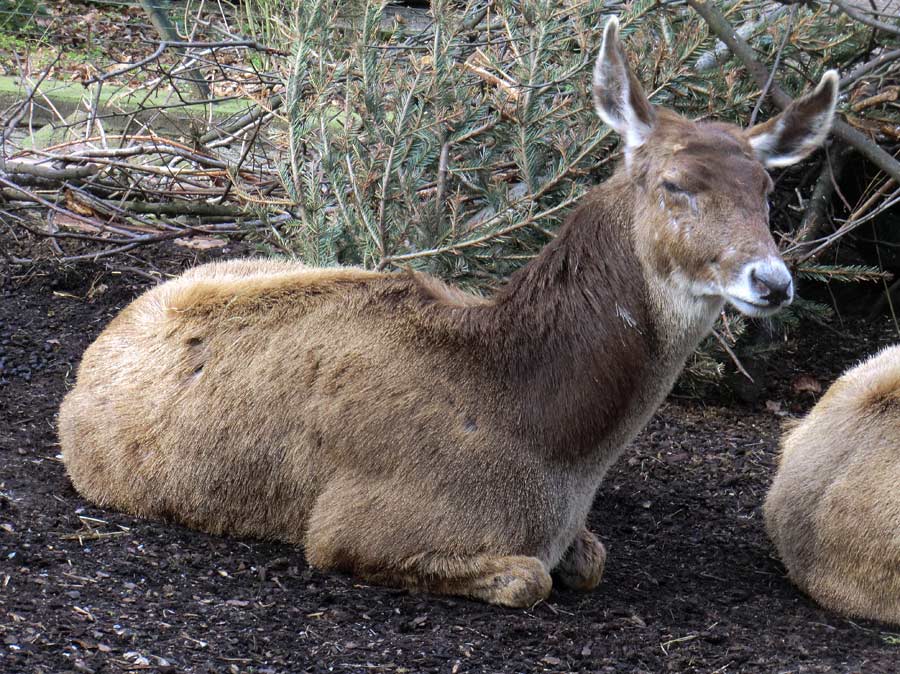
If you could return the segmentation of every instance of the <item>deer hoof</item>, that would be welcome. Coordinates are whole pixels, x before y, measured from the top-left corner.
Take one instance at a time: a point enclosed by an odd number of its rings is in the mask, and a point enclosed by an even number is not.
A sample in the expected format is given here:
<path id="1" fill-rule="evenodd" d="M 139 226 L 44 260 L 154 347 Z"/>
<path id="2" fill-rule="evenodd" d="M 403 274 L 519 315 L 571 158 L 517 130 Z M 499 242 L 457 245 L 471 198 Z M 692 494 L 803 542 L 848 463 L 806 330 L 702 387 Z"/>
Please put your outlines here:
<path id="1" fill-rule="evenodd" d="M 543 563 L 535 557 L 509 557 L 504 560 L 506 567 L 491 575 L 482 592 L 474 593 L 487 602 L 513 608 L 523 608 L 530 607 L 549 596 L 552 586 L 552 580 Z"/>
<path id="2" fill-rule="evenodd" d="M 580 591 L 591 591 L 598 586 L 602 578 L 606 557 L 606 549 L 596 536 L 586 529 L 578 534 L 558 566 L 554 571 L 554 575 L 561 584 L 570 589 Z"/>

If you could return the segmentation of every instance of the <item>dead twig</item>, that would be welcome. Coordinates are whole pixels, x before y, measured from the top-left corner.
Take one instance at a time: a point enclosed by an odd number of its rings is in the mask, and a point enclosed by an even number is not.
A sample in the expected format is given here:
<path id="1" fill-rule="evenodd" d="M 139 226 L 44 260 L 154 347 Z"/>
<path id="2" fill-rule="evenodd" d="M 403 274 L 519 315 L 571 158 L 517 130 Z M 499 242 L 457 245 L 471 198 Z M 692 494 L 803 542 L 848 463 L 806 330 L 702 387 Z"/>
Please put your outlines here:
<path id="1" fill-rule="evenodd" d="M 800 264 L 814 257 L 829 247 L 837 240 L 871 219 L 876 215 L 894 206 L 900 199 L 900 189 L 895 190 L 892 194 L 885 199 L 887 192 L 894 184 L 894 180 L 890 179 L 884 182 L 879 189 L 847 218 L 835 232 L 821 239 L 811 241 L 807 243 L 818 245 L 797 259 L 796 264 Z M 881 205 L 873 211 L 869 211 L 878 201 L 882 201 Z M 786 254 L 793 250 L 789 249 Z"/>
<path id="2" fill-rule="evenodd" d="M 753 126 L 755 123 L 762 104 L 765 99 L 774 80 L 775 75 L 778 69 L 783 52 L 791 33 L 796 12 L 796 5 L 792 5 L 790 9 L 787 26 L 785 28 L 782 40 L 776 53 L 775 59 L 770 73 L 765 85 L 762 89 L 753 109 L 750 117 L 749 126 Z"/>
<path id="3" fill-rule="evenodd" d="M 27 95 L 23 100 L 18 103 L 6 124 L 2 132 L 0 132 L 0 170 L 5 170 L 6 152 L 6 142 L 13 129 L 17 126 L 28 109 L 32 102 L 41 85 L 46 79 L 62 57 L 63 52 L 59 51 L 53 60 L 42 72 L 34 86 L 27 87 Z"/>
<path id="4" fill-rule="evenodd" d="M 114 71 L 102 74 L 84 81 L 83 85 L 87 86 L 108 81 L 142 68 L 159 59 L 167 49 L 210 49 L 233 48 L 244 48 L 271 54 L 287 56 L 288 52 L 263 45 L 253 40 L 242 40 L 207 42 L 203 42 L 163 40 L 159 42 L 156 50 L 148 56 Z"/>
<path id="5" fill-rule="evenodd" d="M 59 169 L 50 167 L 37 163 L 12 160 L 7 160 L 3 170 L 8 174 L 25 174 L 53 181 L 81 180 L 97 173 L 102 170 L 101 166 L 94 164 Z"/>
<path id="6" fill-rule="evenodd" d="M 744 367 L 736 354 L 727 342 L 716 330 L 712 330 L 712 334 L 716 338 L 720 345 L 730 358 L 734 364 L 737 370 L 751 382 L 754 382 L 754 379 Z"/>
<path id="7" fill-rule="evenodd" d="M 896 49 L 885 53 L 873 59 L 858 66 L 840 81 L 840 87 L 842 90 L 846 89 L 864 76 L 882 67 L 900 59 L 900 49 Z"/>
<path id="8" fill-rule="evenodd" d="M 827 222 L 826 212 L 850 154 L 846 147 L 836 147 L 834 152 L 829 153 L 823 164 L 794 241 L 794 245 L 821 237 L 822 229 Z"/>

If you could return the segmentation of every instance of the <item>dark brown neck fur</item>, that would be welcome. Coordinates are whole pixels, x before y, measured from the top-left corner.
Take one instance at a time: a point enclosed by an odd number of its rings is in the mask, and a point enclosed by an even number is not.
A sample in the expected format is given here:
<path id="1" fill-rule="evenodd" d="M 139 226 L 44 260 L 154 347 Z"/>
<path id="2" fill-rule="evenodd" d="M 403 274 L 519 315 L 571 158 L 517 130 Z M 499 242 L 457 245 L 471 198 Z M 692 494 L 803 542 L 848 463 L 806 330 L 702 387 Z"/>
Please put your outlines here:
<path id="1" fill-rule="evenodd" d="M 460 317 L 469 333 L 492 352 L 493 362 L 501 367 L 520 405 L 525 405 L 525 423 L 540 442 L 556 444 L 560 453 L 581 455 L 592 452 L 626 415 L 645 384 L 648 369 L 657 366 L 657 331 L 652 317 L 643 271 L 634 250 L 632 230 L 632 195 L 626 174 L 618 174 L 586 195 L 552 242 L 532 262 L 516 273 L 488 305 L 464 312 Z"/>

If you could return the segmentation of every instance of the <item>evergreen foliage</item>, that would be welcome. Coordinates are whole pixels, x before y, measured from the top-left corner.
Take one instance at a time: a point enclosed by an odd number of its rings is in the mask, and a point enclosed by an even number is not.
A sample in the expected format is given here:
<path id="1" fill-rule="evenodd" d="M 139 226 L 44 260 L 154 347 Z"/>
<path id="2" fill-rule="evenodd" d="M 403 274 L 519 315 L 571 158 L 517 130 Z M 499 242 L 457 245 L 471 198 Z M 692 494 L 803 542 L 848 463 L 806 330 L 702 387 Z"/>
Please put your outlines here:
<path id="1" fill-rule="evenodd" d="M 748 118 L 759 93 L 738 69 L 703 64 L 716 50 L 703 22 L 682 6 L 645 0 L 614 6 L 600 0 L 504 0 L 500 2 L 433 0 L 429 29 L 412 31 L 401 20 L 388 20 L 387 4 L 315 0 L 296 3 L 291 10 L 294 53 L 288 77 L 289 160 L 283 170 L 286 188 L 303 215 L 289 234 L 290 246 L 312 264 L 342 263 L 378 267 L 409 265 L 472 284 L 503 277 L 530 258 L 550 237 L 569 207 L 589 187 L 605 175 L 616 156 L 616 140 L 596 118 L 589 98 L 590 73 L 605 15 L 619 14 L 632 60 L 654 103 L 669 106 L 690 117 L 710 116 L 740 123 Z M 799 11 L 784 51 L 781 85 L 798 94 L 828 67 L 839 65 L 869 36 L 865 27 L 820 8 Z M 786 8 L 738 1 L 729 7 L 729 17 L 750 23 L 761 15 L 769 22 L 759 25 L 758 47 L 765 53 L 776 50 L 786 23 Z"/>
<path id="2" fill-rule="evenodd" d="M 285 188 L 300 217 L 283 231 L 282 245 L 314 265 L 350 264 L 382 269 L 410 266 L 475 289 L 494 285 L 531 258 L 550 240 L 569 209 L 588 188 L 604 178 L 618 158 L 616 137 L 595 117 L 590 96 L 591 70 L 607 15 L 618 14 L 633 65 L 651 100 L 693 118 L 711 117 L 746 125 L 760 92 L 710 34 L 705 23 L 680 2 L 577 0 L 432 0 L 427 27 L 413 26 L 386 3 L 327 0 L 295 0 L 281 20 L 294 48 L 287 78 L 288 158 L 281 170 Z M 824 5 L 795 6 L 739 0 L 721 5 L 727 17 L 755 47 L 764 64 L 779 60 L 778 83 L 793 96 L 809 88 L 828 67 L 851 70 L 863 53 L 871 54 L 871 29 Z M 789 260 L 799 261 L 798 277 L 820 281 L 866 281 L 885 277 L 879 269 L 804 260 L 794 238 L 799 223 L 773 216 Z M 895 104 L 867 106 L 863 115 L 845 102 L 841 113 L 855 126 L 872 130 L 900 118 Z M 701 379 L 721 373 L 721 349 L 711 340 L 688 366 Z M 821 316 L 828 308 L 801 301 L 777 320 L 787 327 L 805 313 Z M 745 332 L 744 319 L 729 315 L 717 329 L 730 342 Z M 270 0 L 252 0 L 246 4 L 261 16 L 271 16 Z M 764 107 L 760 119 L 775 111 Z"/>

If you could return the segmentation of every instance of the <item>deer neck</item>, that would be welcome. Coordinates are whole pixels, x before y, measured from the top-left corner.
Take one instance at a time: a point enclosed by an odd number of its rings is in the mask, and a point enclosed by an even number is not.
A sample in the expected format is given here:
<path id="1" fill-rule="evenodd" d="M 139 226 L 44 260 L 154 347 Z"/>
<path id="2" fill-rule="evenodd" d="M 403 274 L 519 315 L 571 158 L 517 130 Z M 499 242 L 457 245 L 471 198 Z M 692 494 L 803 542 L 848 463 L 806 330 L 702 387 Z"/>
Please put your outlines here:
<path id="1" fill-rule="evenodd" d="M 533 426 L 528 432 L 547 436 L 542 442 L 554 444 L 557 452 L 612 460 L 644 424 L 672 386 L 687 357 L 710 328 L 721 304 L 714 302 L 685 300 L 663 280 L 654 277 L 635 251 L 633 229 L 633 191 L 627 176 L 616 175 L 587 195 L 553 241 L 500 292 L 492 308 L 495 339 L 522 402 L 528 407 Z"/>

